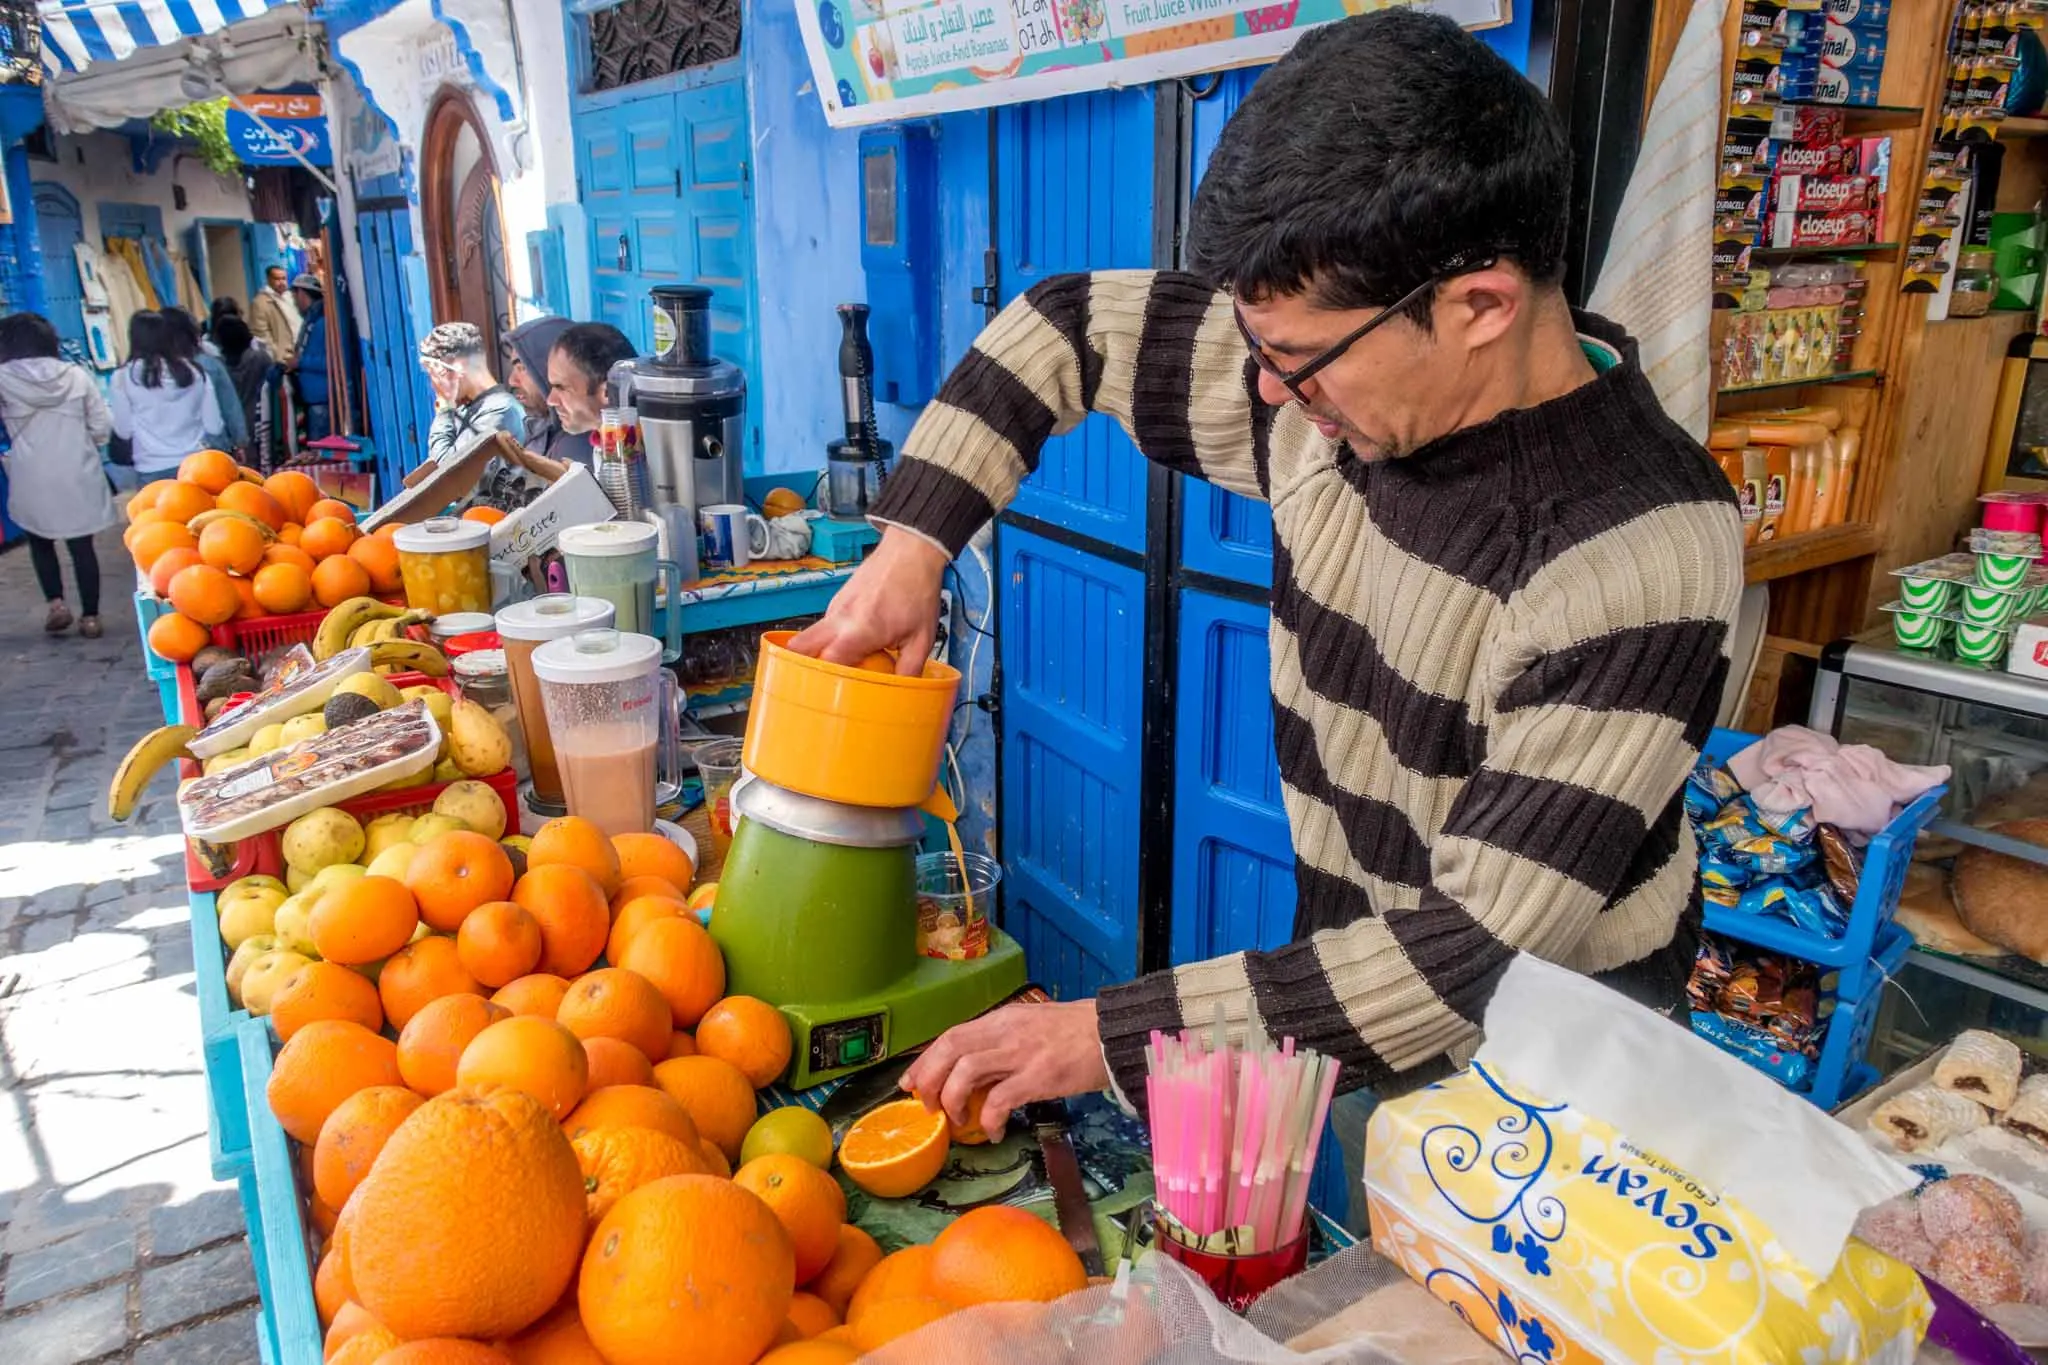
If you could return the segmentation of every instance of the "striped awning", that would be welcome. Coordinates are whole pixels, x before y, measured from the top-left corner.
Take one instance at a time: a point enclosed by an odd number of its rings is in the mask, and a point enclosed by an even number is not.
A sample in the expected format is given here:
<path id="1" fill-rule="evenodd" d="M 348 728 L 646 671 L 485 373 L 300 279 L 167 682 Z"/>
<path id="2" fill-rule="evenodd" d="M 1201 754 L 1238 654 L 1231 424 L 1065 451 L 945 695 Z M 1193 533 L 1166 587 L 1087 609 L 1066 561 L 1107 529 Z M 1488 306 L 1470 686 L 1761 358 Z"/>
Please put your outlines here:
<path id="1" fill-rule="evenodd" d="M 296 0 L 38 0 L 42 26 L 42 60 L 47 71 L 53 75 L 81 72 L 94 62 L 120 61 L 139 49 L 204 36 L 277 7 L 296 7 Z"/>

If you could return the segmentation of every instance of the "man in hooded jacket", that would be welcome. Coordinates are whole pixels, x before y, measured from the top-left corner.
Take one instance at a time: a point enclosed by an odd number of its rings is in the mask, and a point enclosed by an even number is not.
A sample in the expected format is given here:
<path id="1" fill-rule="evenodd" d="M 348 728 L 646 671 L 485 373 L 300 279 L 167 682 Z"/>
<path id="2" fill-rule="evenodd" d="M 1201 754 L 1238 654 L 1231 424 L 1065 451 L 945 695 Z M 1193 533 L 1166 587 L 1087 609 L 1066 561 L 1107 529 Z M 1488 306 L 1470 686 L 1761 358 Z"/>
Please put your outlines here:
<path id="1" fill-rule="evenodd" d="M 590 434 L 566 432 L 548 403 L 548 356 L 560 334 L 574 324 L 567 317 L 547 316 L 523 323 L 506 336 L 507 384 L 526 412 L 527 454 L 560 464 L 591 465 Z M 537 474 L 546 472 L 530 466 Z"/>

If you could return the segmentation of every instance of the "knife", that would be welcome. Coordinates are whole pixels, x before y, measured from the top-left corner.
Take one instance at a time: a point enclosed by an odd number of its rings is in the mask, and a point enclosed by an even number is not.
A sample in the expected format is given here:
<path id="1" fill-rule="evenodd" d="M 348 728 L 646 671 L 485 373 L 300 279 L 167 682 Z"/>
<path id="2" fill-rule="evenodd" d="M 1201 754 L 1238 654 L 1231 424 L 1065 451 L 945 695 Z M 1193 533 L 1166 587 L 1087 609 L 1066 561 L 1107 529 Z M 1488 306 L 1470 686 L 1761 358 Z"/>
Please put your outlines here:
<path id="1" fill-rule="evenodd" d="M 1068 1133 L 1070 1115 L 1063 1100 L 1033 1102 L 1024 1106 L 1023 1117 L 1039 1143 L 1046 1175 L 1053 1190 L 1057 1218 L 1061 1232 L 1079 1256 L 1087 1274 L 1092 1277 L 1106 1274 L 1086 1189 Z"/>

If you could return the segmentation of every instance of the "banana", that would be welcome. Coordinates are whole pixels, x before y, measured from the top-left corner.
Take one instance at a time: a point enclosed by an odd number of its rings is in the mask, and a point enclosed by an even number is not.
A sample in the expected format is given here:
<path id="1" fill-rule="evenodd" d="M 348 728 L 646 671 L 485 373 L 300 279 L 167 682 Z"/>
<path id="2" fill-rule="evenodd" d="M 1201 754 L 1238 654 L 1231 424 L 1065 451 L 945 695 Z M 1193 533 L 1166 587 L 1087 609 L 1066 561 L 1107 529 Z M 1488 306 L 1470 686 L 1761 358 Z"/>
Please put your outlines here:
<path id="1" fill-rule="evenodd" d="M 379 641 L 407 639 L 403 632 L 410 626 L 433 620 L 433 613 L 416 609 L 406 611 L 396 616 L 367 622 L 356 628 L 349 638 L 350 646 L 367 646 Z"/>
<path id="2" fill-rule="evenodd" d="M 109 814 L 115 821 L 124 821 L 132 815 L 142 793 L 159 770 L 173 760 L 192 757 L 186 745 L 197 732 L 197 727 L 181 724 L 163 726 L 150 732 L 137 741 L 118 766 L 109 788 Z"/>
<path id="3" fill-rule="evenodd" d="M 405 610 L 365 596 L 350 598 L 334 607 L 323 619 L 313 642 L 313 652 L 317 660 L 325 660 L 347 648 L 356 630 L 369 621 L 395 618 L 405 614 Z"/>
<path id="4" fill-rule="evenodd" d="M 197 536 L 209 525 L 223 520 L 238 519 L 255 528 L 263 537 L 266 545 L 276 541 L 276 533 L 267 524 L 252 515 L 234 509 L 212 508 L 191 519 L 187 524 L 188 531 Z"/>
<path id="5" fill-rule="evenodd" d="M 376 666 L 393 666 L 397 671 L 418 672 L 430 677 L 443 677 L 449 674 L 449 665 L 445 655 L 432 645 L 407 639 L 377 641 L 370 646 L 372 663 Z"/>

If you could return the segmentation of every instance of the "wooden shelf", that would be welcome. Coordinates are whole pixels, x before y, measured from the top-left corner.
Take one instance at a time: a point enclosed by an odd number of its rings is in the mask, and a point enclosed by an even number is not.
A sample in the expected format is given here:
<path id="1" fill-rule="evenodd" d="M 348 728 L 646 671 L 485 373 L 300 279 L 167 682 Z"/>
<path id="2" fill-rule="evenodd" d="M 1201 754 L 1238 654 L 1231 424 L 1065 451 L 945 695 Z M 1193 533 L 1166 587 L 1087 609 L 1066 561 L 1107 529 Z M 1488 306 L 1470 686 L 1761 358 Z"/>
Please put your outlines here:
<path id="1" fill-rule="evenodd" d="M 1751 261 L 1782 261 L 1803 258 L 1818 258 L 1848 256 L 1866 256 L 1892 253 L 1900 249 L 1900 242 L 1882 242 L 1869 244 L 1825 247 L 1816 246 L 1779 248 L 1773 247 L 1753 247 L 1750 251 Z"/>
<path id="2" fill-rule="evenodd" d="M 2003 141 L 2029 139 L 2048 135 L 2048 118 L 2032 117 L 2015 117 L 2002 120 L 1991 128 L 1993 139 Z"/>
<path id="3" fill-rule="evenodd" d="M 1862 383 L 1877 380 L 1881 373 L 1873 368 L 1838 372 L 1829 375 L 1720 389 L 1716 392 L 1718 397 L 1733 398 L 1753 394 L 1834 384 Z"/>
<path id="4" fill-rule="evenodd" d="M 1874 554 L 1879 547 L 1880 539 L 1874 527 L 1867 523 L 1850 522 L 1835 526 L 1749 546 L 1745 552 L 1745 580 L 1753 584 L 1802 573 Z"/>
<path id="5" fill-rule="evenodd" d="M 1851 123 L 1867 128 L 1916 126 L 1921 120 L 1924 110 L 1919 105 L 1851 105 L 1808 100 L 1779 100 L 1776 105 L 1738 106 L 1729 110 L 1728 119 L 1735 122 L 1758 123 L 1770 121 L 1773 109 L 1780 107 L 1840 110 Z"/>

